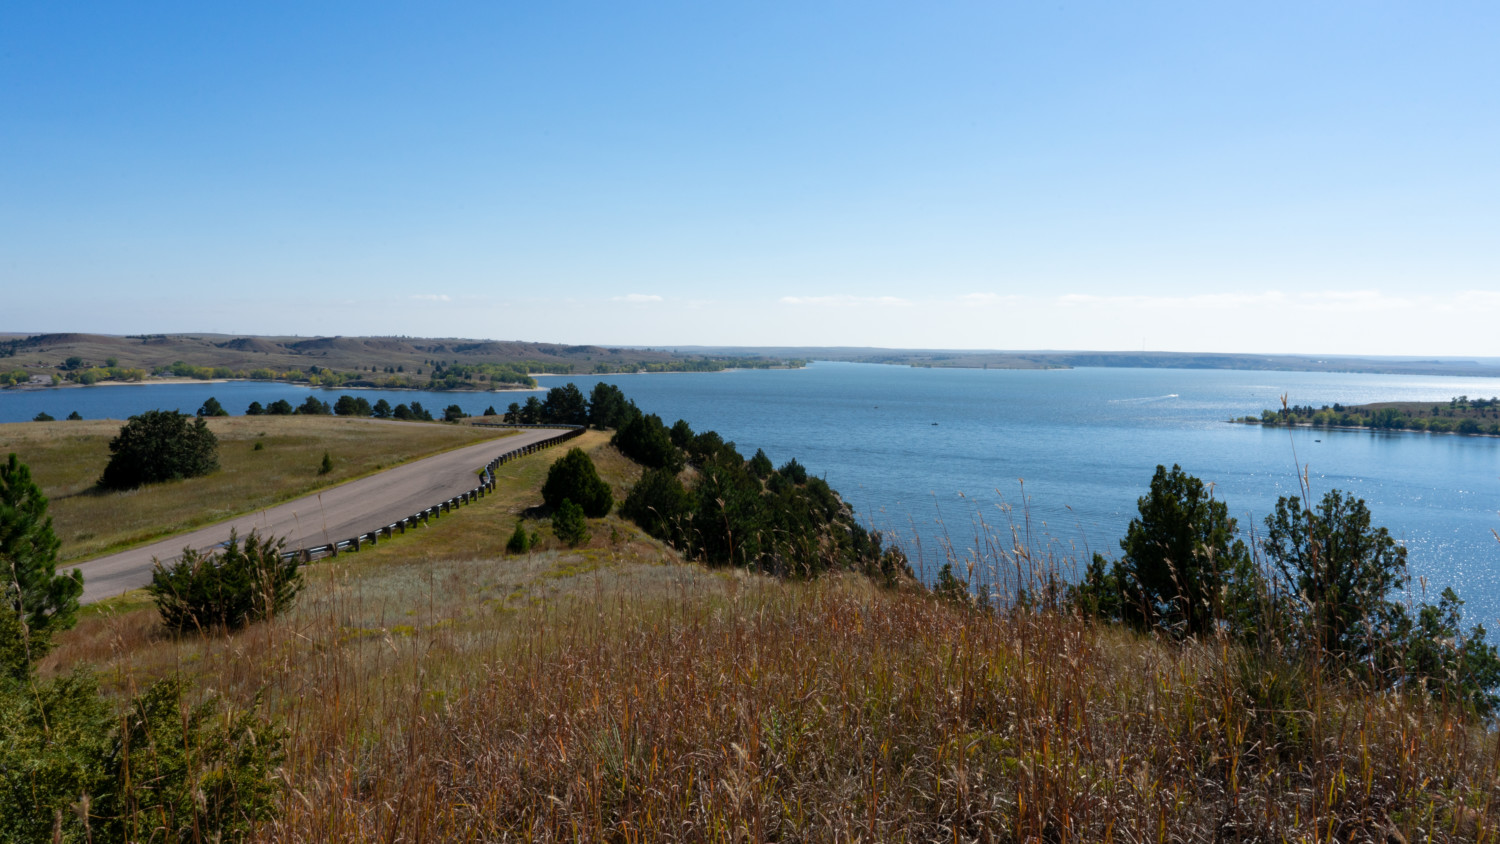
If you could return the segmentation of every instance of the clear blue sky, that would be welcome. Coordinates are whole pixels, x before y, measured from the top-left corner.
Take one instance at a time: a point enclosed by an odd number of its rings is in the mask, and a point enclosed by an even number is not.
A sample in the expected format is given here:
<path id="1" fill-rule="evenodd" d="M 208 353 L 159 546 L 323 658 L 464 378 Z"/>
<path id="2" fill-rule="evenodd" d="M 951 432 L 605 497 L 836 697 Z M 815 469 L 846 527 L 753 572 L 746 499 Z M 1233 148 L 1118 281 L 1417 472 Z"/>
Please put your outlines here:
<path id="1" fill-rule="evenodd" d="M 889 3 L 861 2 L 651 3 L 4 3 L 0 16 L 0 330 L 460 336 L 613 344 L 869 345 L 909 347 L 1500 355 L 1500 6 L 1493 3 Z"/>

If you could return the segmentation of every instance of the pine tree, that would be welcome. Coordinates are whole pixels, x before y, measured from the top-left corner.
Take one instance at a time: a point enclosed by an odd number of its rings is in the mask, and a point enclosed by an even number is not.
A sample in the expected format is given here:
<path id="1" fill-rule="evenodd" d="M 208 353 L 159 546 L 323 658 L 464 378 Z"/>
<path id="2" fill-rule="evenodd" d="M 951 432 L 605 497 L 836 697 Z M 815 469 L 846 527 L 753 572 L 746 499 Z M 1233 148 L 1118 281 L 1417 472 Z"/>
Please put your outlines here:
<path id="1" fill-rule="evenodd" d="M 52 635 L 73 625 L 83 589 L 82 574 L 76 570 L 67 575 L 56 575 L 55 560 L 60 543 L 52 529 L 45 496 L 31 477 L 30 470 L 13 452 L 0 468 L 0 585 L 5 600 L 0 601 L 0 655 L 5 656 L 4 672 L 14 677 L 25 677 L 33 664 L 49 651 Z"/>
<path id="2" fill-rule="evenodd" d="M 575 546 L 587 541 L 590 537 L 583 509 L 568 499 L 563 499 L 552 519 L 553 531 L 559 540 L 570 546 Z"/>

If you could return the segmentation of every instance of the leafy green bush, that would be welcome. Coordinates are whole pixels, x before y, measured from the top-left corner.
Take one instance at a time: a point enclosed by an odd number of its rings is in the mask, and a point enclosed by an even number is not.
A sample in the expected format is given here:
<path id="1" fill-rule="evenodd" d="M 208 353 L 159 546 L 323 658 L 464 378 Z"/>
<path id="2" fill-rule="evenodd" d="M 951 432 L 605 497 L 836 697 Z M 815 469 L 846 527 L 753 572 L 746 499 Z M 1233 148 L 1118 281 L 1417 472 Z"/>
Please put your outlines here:
<path id="1" fill-rule="evenodd" d="M 246 536 L 242 547 L 235 532 L 231 531 L 229 542 L 217 553 L 202 553 L 186 547 L 180 559 L 168 567 L 155 560 L 151 584 L 146 587 L 167 627 L 181 631 L 201 630 L 216 627 L 236 629 L 250 623 L 268 618 L 288 608 L 305 584 L 295 557 L 283 561 L 280 554 L 285 541 L 269 537 L 260 540 L 253 530 Z"/>
<path id="2" fill-rule="evenodd" d="M 193 419 L 176 411 L 152 410 L 130 418 L 109 444 L 111 457 L 99 481 L 100 486 L 109 489 L 133 489 L 146 484 L 210 474 L 218 468 L 217 439 L 202 418 Z"/>

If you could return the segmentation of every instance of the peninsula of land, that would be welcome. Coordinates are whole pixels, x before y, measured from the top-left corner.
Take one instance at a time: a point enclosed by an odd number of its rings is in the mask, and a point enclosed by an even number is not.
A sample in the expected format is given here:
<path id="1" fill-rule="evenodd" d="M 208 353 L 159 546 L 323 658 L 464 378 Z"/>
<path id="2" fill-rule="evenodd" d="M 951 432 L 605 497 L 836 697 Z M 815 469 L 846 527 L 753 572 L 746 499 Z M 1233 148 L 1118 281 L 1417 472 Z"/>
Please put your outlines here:
<path id="1" fill-rule="evenodd" d="M 1264 409 L 1259 417 L 1247 416 L 1231 421 L 1272 426 L 1297 427 L 1342 428 L 1500 436 L 1500 398 L 1471 398 L 1463 394 L 1444 402 L 1384 402 L 1359 405 L 1325 404 L 1320 407 L 1291 405 L 1276 410 Z"/>

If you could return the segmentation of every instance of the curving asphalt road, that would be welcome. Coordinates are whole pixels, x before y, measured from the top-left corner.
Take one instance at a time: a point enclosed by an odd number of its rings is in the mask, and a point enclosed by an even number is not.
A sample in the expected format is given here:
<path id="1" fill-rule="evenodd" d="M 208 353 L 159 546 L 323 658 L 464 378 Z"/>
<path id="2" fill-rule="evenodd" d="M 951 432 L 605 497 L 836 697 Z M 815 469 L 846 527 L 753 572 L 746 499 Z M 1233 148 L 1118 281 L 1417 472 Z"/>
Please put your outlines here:
<path id="1" fill-rule="evenodd" d="M 69 566 L 84 572 L 83 603 L 91 603 L 149 584 L 154 558 L 175 559 L 186 546 L 202 550 L 226 541 L 232 528 L 242 537 L 252 530 L 286 539 L 288 548 L 310 547 L 344 539 L 384 526 L 477 487 L 476 470 L 495 458 L 559 434 L 556 429 L 530 429 L 513 436 L 483 442 L 402 465 L 301 498 L 157 542 Z"/>

